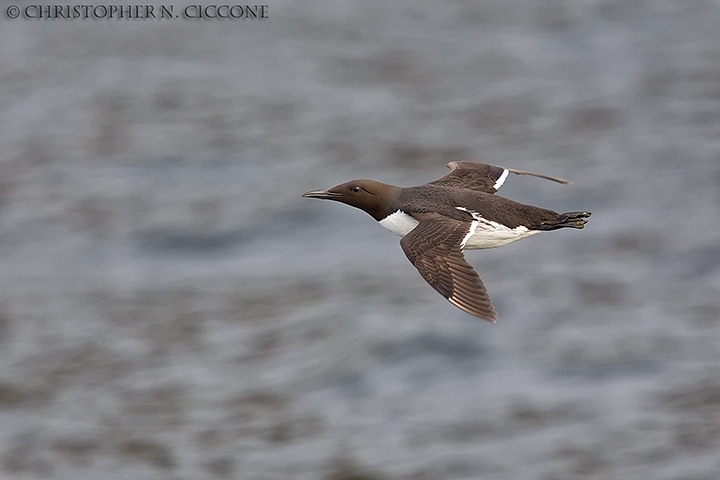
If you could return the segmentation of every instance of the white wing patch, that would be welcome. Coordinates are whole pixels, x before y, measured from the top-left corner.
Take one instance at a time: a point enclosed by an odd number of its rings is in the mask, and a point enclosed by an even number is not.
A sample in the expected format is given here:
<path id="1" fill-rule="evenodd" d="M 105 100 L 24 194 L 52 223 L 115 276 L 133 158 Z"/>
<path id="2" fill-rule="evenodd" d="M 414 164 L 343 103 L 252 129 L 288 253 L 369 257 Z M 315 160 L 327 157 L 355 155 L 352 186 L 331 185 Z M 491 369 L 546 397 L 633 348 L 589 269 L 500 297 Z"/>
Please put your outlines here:
<path id="1" fill-rule="evenodd" d="M 379 224 L 386 229 L 397 235 L 403 237 L 417 226 L 419 222 L 411 216 L 400 210 L 398 210 L 379 221 Z"/>
<path id="2" fill-rule="evenodd" d="M 500 188 L 504 183 L 509 173 L 509 170 L 505 168 L 503 172 L 496 182 L 493 186 L 494 190 L 499 190 Z"/>
<path id="3" fill-rule="evenodd" d="M 468 232 L 465 236 L 461 242 L 460 246 L 461 250 L 464 249 L 469 239 L 473 237 L 479 224 L 479 220 L 483 218 L 476 212 L 471 211 L 463 207 L 456 207 L 456 209 L 467 212 L 471 214 L 474 220 L 472 221 Z"/>
<path id="4" fill-rule="evenodd" d="M 465 248 L 467 241 L 474 235 L 476 230 L 479 223 L 479 221 L 474 219 L 471 223 L 468 233 L 465 236 L 461 242 L 460 246 L 461 250 Z"/>

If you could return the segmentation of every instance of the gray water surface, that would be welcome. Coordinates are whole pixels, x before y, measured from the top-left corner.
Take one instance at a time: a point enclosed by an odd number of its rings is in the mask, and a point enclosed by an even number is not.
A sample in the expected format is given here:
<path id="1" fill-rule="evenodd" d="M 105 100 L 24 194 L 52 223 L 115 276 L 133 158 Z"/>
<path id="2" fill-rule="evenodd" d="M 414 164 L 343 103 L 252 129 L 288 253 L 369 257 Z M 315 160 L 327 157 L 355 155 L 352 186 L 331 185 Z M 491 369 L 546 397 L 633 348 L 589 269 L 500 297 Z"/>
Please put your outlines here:
<path id="1" fill-rule="evenodd" d="M 271 2 L 266 21 L 60 21 L 0 20 L 0 474 L 1 478 L 114 479 L 348 479 L 720 479 L 720 69 L 720 10 L 715 2 L 632 1 L 322 2 Z M 362 176 L 406 186 L 423 183 L 446 173 L 445 163 L 459 159 L 483 161 L 574 179 L 572 187 L 527 177 L 510 177 L 501 194 L 558 211 L 592 210 L 586 230 L 550 232 L 495 250 L 469 252 L 467 256 L 486 283 L 501 319 L 494 325 L 471 318 L 437 295 L 404 257 L 396 238 L 360 211 L 338 204 L 301 199 L 301 193 Z"/>

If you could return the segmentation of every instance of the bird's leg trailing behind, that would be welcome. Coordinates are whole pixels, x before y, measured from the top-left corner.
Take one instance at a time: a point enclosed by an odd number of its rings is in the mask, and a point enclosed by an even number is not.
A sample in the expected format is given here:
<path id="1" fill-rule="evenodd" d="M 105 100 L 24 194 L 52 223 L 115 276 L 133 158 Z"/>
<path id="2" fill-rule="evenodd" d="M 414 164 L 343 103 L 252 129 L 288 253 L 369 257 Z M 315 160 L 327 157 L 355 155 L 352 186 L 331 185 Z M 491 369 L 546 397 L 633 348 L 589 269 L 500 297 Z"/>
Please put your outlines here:
<path id="1" fill-rule="evenodd" d="M 554 230 L 562 228 L 572 228 L 583 229 L 588 220 L 586 220 L 592 213 L 583 211 L 581 212 L 568 212 L 558 215 L 557 219 L 548 221 L 544 221 L 538 226 L 533 227 L 533 229 L 540 230 Z"/>

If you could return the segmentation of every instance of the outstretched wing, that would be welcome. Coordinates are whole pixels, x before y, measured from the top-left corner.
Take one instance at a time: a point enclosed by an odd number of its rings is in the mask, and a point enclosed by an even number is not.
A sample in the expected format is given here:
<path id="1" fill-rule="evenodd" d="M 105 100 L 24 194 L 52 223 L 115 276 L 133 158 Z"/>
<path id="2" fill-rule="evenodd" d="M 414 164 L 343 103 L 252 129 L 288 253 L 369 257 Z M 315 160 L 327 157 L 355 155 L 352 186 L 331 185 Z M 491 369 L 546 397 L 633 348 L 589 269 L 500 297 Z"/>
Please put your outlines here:
<path id="1" fill-rule="evenodd" d="M 454 305 L 473 316 L 493 322 L 497 320 L 497 314 L 491 302 L 485 286 L 472 266 L 466 262 L 460 246 L 470 231 L 472 223 L 456 220 L 437 213 L 419 213 L 412 216 L 420 222 L 417 226 L 400 240 L 401 247 L 408 258 L 427 282 Z"/>
<path id="2" fill-rule="evenodd" d="M 456 187 L 469 189 L 491 194 L 496 193 L 504 183 L 509 173 L 513 173 L 519 175 L 529 175 L 565 184 L 570 184 L 571 182 L 567 180 L 555 177 L 519 170 L 479 163 L 462 161 L 454 161 L 447 164 L 451 170 L 448 174 L 428 184 Z"/>

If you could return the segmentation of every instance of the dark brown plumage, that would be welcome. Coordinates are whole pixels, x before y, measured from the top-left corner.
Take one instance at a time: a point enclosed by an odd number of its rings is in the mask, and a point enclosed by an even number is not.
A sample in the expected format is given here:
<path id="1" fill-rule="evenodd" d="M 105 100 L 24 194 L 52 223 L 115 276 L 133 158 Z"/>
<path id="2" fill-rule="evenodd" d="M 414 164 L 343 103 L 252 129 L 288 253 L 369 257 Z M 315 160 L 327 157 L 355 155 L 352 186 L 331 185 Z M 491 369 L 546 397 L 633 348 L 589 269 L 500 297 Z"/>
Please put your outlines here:
<path id="1" fill-rule="evenodd" d="M 559 178 L 496 166 L 470 162 L 450 162 L 450 173 L 436 180 L 420 186 L 403 188 L 371 180 L 353 180 L 329 189 L 307 192 L 303 197 L 335 200 L 363 210 L 372 216 L 384 227 L 402 237 L 400 243 L 406 255 L 427 282 L 454 305 L 474 316 L 495 322 L 497 315 L 483 283 L 471 265 L 467 263 L 462 252 L 466 249 L 495 248 L 540 232 L 568 227 L 582 229 L 591 212 L 571 212 L 560 214 L 551 210 L 523 204 L 495 195 L 510 173 L 534 176 L 565 184 L 571 183 Z"/>
<path id="2" fill-rule="evenodd" d="M 474 316 L 491 321 L 497 320 L 497 313 L 492 305 L 487 291 L 479 276 L 473 268 L 465 259 L 460 247 L 460 243 L 467 233 L 468 227 L 464 221 L 449 221 L 438 213 L 419 213 L 414 216 L 420 221 L 419 225 L 401 239 L 400 244 L 405 254 L 426 281 L 442 295 L 455 305 Z"/>

